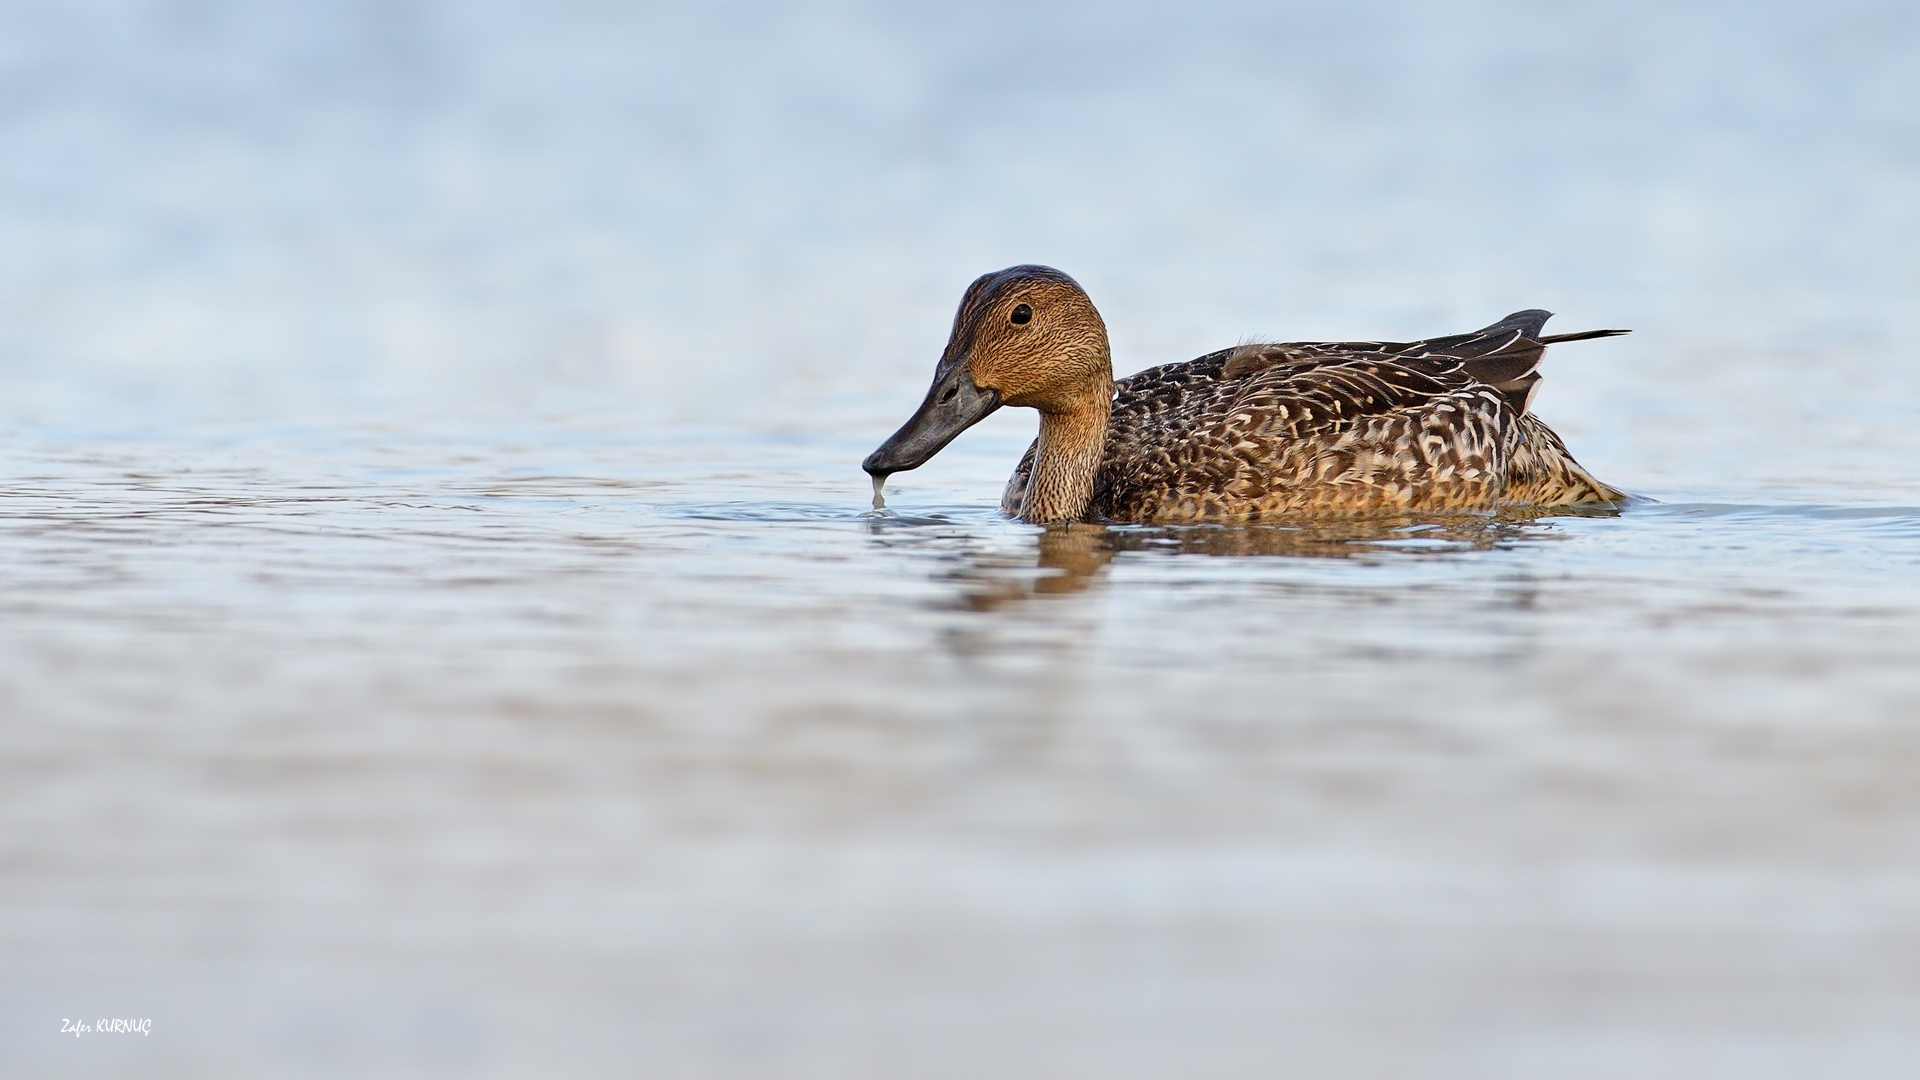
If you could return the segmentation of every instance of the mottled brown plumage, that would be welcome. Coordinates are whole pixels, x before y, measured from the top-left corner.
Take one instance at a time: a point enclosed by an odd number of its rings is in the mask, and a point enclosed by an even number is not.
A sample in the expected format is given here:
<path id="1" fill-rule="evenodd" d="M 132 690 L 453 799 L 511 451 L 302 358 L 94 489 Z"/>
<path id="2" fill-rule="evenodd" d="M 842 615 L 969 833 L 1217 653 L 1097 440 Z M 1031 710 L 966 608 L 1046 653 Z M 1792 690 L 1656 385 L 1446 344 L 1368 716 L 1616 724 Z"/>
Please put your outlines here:
<path id="1" fill-rule="evenodd" d="M 1002 499 L 1003 512 L 1034 522 L 1089 519 L 1156 523 L 1249 521 L 1292 514 L 1389 510 L 1488 510 L 1515 503 L 1547 507 L 1618 502 L 1625 496 L 1586 473 L 1547 426 L 1527 410 L 1545 345 L 1620 331 L 1541 337 L 1547 311 L 1522 311 L 1476 333 L 1405 343 L 1303 343 L 1246 345 L 1113 381 L 1104 324 L 1081 288 L 1064 274 L 1046 267 L 1016 267 L 978 279 L 966 293 L 932 391 L 918 414 L 865 463 L 876 477 L 921 464 L 963 428 L 1005 403 L 1041 411 L 1041 433 L 1017 467 Z"/>

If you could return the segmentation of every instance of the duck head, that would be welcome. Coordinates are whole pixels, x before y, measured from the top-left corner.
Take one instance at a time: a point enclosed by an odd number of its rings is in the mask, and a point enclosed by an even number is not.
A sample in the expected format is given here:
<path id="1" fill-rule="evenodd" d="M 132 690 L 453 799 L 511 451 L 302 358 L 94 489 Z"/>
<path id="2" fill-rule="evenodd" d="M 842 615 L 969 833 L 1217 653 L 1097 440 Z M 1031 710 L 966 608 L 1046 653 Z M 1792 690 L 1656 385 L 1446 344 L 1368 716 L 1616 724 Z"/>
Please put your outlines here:
<path id="1" fill-rule="evenodd" d="M 1049 267 L 1024 264 L 981 276 L 967 288 L 926 398 L 910 419 L 863 462 L 863 469 L 877 478 L 920 467 L 963 431 L 1004 405 L 1035 408 L 1051 416 L 1086 407 L 1089 399 L 1106 408 L 1113 392 L 1111 362 L 1105 325 L 1086 294 L 1070 276 Z"/>

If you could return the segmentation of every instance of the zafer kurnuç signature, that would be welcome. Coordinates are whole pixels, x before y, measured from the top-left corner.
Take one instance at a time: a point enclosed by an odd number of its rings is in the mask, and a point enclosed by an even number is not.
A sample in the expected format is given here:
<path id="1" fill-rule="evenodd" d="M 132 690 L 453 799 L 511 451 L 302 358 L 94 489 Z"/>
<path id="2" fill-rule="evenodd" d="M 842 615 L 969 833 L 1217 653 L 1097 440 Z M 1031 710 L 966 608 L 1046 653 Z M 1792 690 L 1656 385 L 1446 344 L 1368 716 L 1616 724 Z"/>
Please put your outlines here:
<path id="1" fill-rule="evenodd" d="M 99 1019 L 92 1024 L 63 1018 L 61 1033 L 78 1036 L 89 1033 L 138 1033 L 144 1035 L 150 1035 L 152 1020 L 148 1019 L 131 1020 L 125 1019 Z"/>

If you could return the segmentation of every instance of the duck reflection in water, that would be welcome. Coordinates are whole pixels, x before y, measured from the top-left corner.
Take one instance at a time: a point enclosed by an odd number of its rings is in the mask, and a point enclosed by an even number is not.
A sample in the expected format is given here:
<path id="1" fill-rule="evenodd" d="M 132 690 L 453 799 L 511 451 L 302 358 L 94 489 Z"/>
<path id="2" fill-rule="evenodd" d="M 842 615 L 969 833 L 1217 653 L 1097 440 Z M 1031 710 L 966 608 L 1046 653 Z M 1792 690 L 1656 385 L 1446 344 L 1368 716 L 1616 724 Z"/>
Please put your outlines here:
<path id="1" fill-rule="evenodd" d="M 957 585 L 958 593 L 952 600 L 958 607 L 986 611 L 1032 597 L 1078 593 L 1093 585 L 1119 549 L 1113 530 L 1093 524 L 1055 525 L 1031 537 L 1031 546 L 985 550 L 972 542 L 949 556 L 950 568 L 935 575 L 935 579 Z M 894 531 L 881 526 L 873 528 L 876 539 Z M 889 537 L 881 542 L 894 544 L 898 537 Z"/>
<path id="2" fill-rule="evenodd" d="M 961 556 L 961 566 L 940 576 L 960 586 L 959 605 L 976 610 L 989 610 L 1034 597 L 1080 593 L 1098 583 L 1117 556 L 1178 555 L 1336 559 L 1443 558 L 1544 539 L 1550 532 L 1540 515 L 1508 510 L 1494 515 L 1447 514 L 1443 515 L 1394 514 L 1374 516 L 1305 517 L 1285 522 L 1242 525 L 1154 527 L 1076 524 L 1051 526 L 1033 537 L 1034 547 L 1026 553 L 969 551 Z M 1616 508 L 1594 508 L 1571 516 L 1615 516 Z M 1564 507 L 1552 516 L 1570 516 Z"/>

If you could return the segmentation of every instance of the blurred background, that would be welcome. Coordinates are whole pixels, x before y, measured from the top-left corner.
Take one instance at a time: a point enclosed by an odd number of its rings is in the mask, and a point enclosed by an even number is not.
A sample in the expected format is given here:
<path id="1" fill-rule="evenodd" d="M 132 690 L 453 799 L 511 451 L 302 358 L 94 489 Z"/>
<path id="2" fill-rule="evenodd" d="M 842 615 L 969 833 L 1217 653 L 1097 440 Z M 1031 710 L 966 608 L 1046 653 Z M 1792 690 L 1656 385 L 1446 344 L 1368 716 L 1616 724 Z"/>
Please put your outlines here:
<path id="1" fill-rule="evenodd" d="M 1701 358 L 1734 349 L 1801 360 L 1749 365 L 1754 378 L 1792 378 L 1776 397 L 1834 394 L 1886 377 L 1885 350 L 1915 331 L 1915 20 L 1904 5 L 1073 5 L 643 4 L 6 4 L 0 347 L 11 414 L 22 420 L 242 419 L 585 408 L 703 421 L 766 401 L 917 390 L 959 291 L 976 272 L 1021 261 L 1053 262 L 1080 276 L 1111 315 L 1122 373 L 1251 334 L 1297 339 L 1424 336 L 1537 304 L 1660 338 L 1666 388 L 1609 375 L 1633 360 L 1587 360 L 1618 413 L 1690 408 Z"/>
<path id="2" fill-rule="evenodd" d="M 806 4 L 3 2 L 0 12 L 0 678 L 0 1056 L 22 1075 L 1274 1076 L 1913 1076 L 1920 1067 L 1920 727 L 1920 364 L 1920 9 L 1909 3 Z M 1650 499 L 1621 517 L 1315 537 L 1126 532 L 1068 550 L 991 512 L 1034 420 L 1008 409 L 892 488 L 896 518 L 869 518 L 859 460 L 917 404 L 966 283 L 1019 261 L 1073 273 L 1105 313 L 1120 374 L 1247 340 L 1403 339 L 1469 330 L 1526 306 L 1559 311 L 1553 330 L 1633 327 L 1633 337 L 1554 349 L 1536 406 L 1596 475 Z M 57 1036 L 63 1016 L 151 1016 L 152 1036 Z"/>

